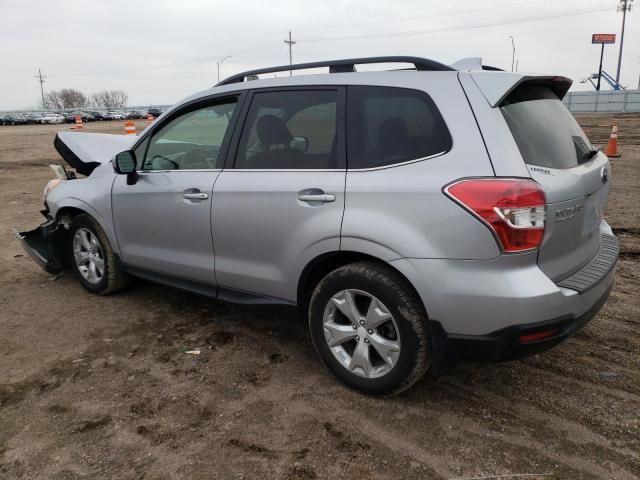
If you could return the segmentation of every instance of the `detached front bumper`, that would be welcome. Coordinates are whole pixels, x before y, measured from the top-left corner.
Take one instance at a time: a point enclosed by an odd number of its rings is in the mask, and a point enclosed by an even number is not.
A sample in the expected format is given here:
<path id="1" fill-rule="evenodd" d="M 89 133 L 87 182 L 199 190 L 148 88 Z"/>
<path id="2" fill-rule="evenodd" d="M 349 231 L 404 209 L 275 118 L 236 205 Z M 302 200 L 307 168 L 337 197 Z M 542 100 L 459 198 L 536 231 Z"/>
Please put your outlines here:
<path id="1" fill-rule="evenodd" d="M 64 256 L 63 252 L 64 238 L 64 228 L 52 219 L 49 220 L 33 230 L 22 232 L 15 232 L 25 250 L 39 266 L 49 273 L 54 274 L 60 273 L 64 268 Z"/>

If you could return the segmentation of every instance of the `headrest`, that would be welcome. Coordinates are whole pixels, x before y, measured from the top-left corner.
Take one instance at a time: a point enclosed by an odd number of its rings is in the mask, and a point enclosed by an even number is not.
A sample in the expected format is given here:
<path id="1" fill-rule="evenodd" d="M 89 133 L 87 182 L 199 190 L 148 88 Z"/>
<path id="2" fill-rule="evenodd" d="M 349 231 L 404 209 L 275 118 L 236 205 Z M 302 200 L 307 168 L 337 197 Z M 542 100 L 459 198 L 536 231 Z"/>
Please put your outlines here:
<path id="1" fill-rule="evenodd" d="M 261 117 L 260 118 L 257 123 L 257 135 L 260 142 L 264 145 L 272 146 L 271 145 L 289 144 L 293 139 L 293 137 L 283 120 L 274 115 L 269 114 Z"/>

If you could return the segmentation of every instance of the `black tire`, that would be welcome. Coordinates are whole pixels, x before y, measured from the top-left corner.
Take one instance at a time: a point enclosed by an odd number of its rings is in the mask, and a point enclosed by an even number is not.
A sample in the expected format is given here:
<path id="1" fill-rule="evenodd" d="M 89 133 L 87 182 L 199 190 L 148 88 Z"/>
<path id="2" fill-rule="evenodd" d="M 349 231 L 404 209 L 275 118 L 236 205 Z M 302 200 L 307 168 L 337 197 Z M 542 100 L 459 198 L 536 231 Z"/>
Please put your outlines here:
<path id="1" fill-rule="evenodd" d="M 426 312 L 415 292 L 405 279 L 391 268 L 381 263 L 366 261 L 346 265 L 335 270 L 323 278 L 313 292 L 309 307 L 309 326 L 311 338 L 315 348 L 324 364 L 345 385 L 371 395 L 396 395 L 409 388 L 427 372 L 431 363 Z M 333 296 L 339 292 L 349 289 L 359 290 L 375 297 L 384 304 L 393 317 L 396 325 L 401 348 L 397 361 L 389 372 L 379 378 L 366 378 L 353 373 L 340 363 L 332 352 L 325 338 L 323 322 L 325 309 Z"/>
<path id="2" fill-rule="evenodd" d="M 127 273 L 119 258 L 113 251 L 106 234 L 100 225 L 89 214 L 81 214 L 72 219 L 68 233 L 67 240 L 67 262 L 85 289 L 92 293 L 102 295 L 106 295 L 114 293 L 126 287 L 130 281 L 130 277 Z M 104 270 L 100 280 L 96 283 L 92 283 L 85 279 L 75 261 L 73 249 L 73 241 L 77 231 L 82 228 L 88 230 L 94 235 L 101 249 L 102 259 L 104 262 Z"/>

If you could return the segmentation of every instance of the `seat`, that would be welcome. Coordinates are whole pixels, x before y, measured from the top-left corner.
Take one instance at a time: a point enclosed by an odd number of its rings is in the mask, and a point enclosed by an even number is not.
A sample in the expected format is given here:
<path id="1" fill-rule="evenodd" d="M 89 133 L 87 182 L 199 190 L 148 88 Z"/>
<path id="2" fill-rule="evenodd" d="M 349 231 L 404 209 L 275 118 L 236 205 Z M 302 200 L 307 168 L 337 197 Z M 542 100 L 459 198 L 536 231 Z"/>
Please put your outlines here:
<path id="1" fill-rule="evenodd" d="M 288 169 L 299 168 L 300 152 L 291 148 L 291 143 L 293 136 L 283 120 L 276 116 L 269 114 L 259 118 L 256 125 L 256 130 L 258 141 L 267 149 L 245 160 L 246 168 L 259 169 Z"/>

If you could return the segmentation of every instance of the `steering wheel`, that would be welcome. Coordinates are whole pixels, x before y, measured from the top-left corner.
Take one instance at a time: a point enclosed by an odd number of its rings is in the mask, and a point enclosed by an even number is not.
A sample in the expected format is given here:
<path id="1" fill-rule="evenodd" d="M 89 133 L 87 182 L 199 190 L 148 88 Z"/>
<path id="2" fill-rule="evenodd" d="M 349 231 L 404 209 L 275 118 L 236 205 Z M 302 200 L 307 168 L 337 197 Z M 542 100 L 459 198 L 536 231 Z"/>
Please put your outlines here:
<path id="1" fill-rule="evenodd" d="M 193 148 L 185 153 L 182 160 L 183 169 L 207 169 L 212 168 L 209 161 L 209 152 L 202 148 Z"/>
<path id="2" fill-rule="evenodd" d="M 163 155 L 157 154 L 151 158 L 151 162 L 153 165 L 153 161 L 157 158 L 159 158 L 171 164 L 176 169 L 180 169 L 180 168 L 179 164 L 175 161 Z"/>

